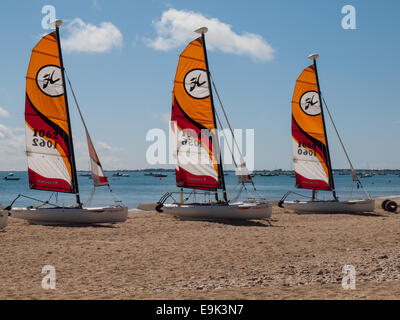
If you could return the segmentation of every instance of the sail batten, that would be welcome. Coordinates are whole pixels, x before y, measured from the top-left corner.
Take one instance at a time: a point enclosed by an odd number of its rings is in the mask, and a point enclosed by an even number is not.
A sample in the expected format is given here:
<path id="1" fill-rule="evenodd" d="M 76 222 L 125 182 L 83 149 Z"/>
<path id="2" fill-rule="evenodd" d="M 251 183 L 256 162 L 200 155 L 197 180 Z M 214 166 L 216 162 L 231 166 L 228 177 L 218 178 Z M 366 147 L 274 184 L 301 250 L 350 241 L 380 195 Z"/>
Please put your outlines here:
<path id="1" fill-rule="evenodd" d="M 216 121 L 214 115 L 206 59 L 201 37 L 189 43 L 180 56 L 174 81 L 171 117 L 171 130 L 174 137 L 173 141 L 174 155 L 176 166 L 176 183 L 178 187 L 208 190 L 215 190 L 221 188 L 220 178 L 221 172 L 218 162 L 219 153 L 217 140 Z"/>
<path id="2" fill-rule="evenodd" d="M 293 156 L 296 179 L 296 187 L 300 188 L 318 190 L 324 190 L 328 191 L 333 190 L 332 172 L 330 161 L 324 122 L 322 106 L 315 65 L 312 65 L 303 70 L 296 82 L 292 102 L 292 142 Z"/>
<path id="3" fill-rule="evenodd" d="M 72 193 L 77 193 L 77 185 L 73 176 L 74 165 L 72 155 L 73 151 L 70 141 L 69 117 L 65 100 L 65 92 L 63 84 L 62 68 L 56 32 L 52 32 L 41 39 L 32 51 L 31 57 L 26 77 L 25 125 L 26 137 L 26 149 L 29 177 L 29 186 L 33 189 Z"/>

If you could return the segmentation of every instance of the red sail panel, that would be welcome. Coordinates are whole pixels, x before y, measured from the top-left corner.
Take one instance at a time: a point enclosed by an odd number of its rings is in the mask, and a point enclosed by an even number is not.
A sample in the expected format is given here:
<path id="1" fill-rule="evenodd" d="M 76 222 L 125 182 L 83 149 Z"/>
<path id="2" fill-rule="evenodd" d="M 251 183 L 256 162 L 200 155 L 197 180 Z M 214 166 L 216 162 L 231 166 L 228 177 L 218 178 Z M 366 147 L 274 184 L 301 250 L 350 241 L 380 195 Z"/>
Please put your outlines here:
<path id="1" fill-rule="evenodd" d="M 28 166 L 30 188 L 35 189 L 71 193 L 75 192 L 76 188 L 73 183 L 72 174 L 72 163 L 70 142 L 70 133 L 68 127 L 68 116 L 65 102 L 58 46 L 55 31 L 43 37 L 33 49 L 27 73 L 26 82 L 25 120 L 26 128 L 26 150 Z"/>
<path id="2" fill-rule="evenodd" d="M 76 97 L 70 81 L 68 77 L 67 77 L 75 103 L 79 113 L 83 126 L 84 126 L 87 139 L 88 148 L 91 168 L 93 181 L 95 187 L 102 186 L 107 186 L 109 185 L 107 177 L 106 177 L 93 143 L 88 130 L 81 111 Z"/>
<path id="3" fill-rule="evenodd" d="M 305 189 L 326 190 L 332 190 L 330 179 L 330 167 L 328 162 L 327 149 L 326 134 L 323 122 L 323 116 L 315 69 L 312 64 L 302 72 L 296 82 L 292 102 L 292 133 L 294 164 L 296 176 L 296 187 Z"/>
<path id="4" fill-rule="evenodd" d="M 215 121 L 212 106 L 203 46 L 201 37 L 190 43 L 181 54 L 176 73 L 173 90 L 171 120 L 172 122 L 172 132 L 174 136 L 174 153 L 176 164 L 176 182 L 178 187 L 208 190 L 214 190 L 220 188 L 219 169 L 216 155 L 219 154 L 214 145 L 217 145 L 215 140 L 217 135 L 215 128 Z"/>
<path id="5" fill-rule="evenodd" d="M 105 175 L 101 164 L 96 151 L 93 144 L 88 131 L 87 130 L 85 125 L 85 129 L 86 133 L 89 152 L 91 168 L 93 181 L 95 187 L 100 186 L 108 186 L 109 184 L 106 176 Z"/>

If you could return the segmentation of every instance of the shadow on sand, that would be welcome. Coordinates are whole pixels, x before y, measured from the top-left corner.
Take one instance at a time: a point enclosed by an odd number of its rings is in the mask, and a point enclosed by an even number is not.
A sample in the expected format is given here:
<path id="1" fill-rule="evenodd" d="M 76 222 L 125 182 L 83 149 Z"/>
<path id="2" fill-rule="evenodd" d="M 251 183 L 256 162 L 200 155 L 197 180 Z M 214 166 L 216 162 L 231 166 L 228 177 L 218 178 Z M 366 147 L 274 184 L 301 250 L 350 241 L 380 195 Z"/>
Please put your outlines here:
<path id="1" fill-rule="evenodd" d="M 116 224 L 110 224 L 112 223 L 104 224 L 61 224 L 63 223 L 57 224 L 43 224 L 27 223 L 31 226 L 42 226 L 60 228 L 99 228 L 112 229 L 116 228 Z"/>
<path id="2" fill-rule="evenodd" d="M 273 219 L 251 220 L 228 219 L 217 219 L 213 220 L 209 219 L 201 219 L 177 218 L 178 220 L 183 221 L 191 221 L 206 222 L 220 224 L 235 226 L 252 227 L 282 227 L 284 226 L 279 226 L 273 225 L 273 222 L 277 222 L 278 220 Z"/>
<path id="3" fill-rule="evenodd" d="M 328 212 L 324 213 L 325 212 L 313 213 L 304 212 L 295 213 L 298 215 L 317 215 L 315 216 L 321 215 L 325 215 L 323 216 L 330 215 L 351 215 L 356 216 L 375 217 L 384 217 L 382 214 L 378 213 L 370 213 L 372 212 L 366 213 L 347 212 L 340 212 L 336 213 L 332 212 Z"/>

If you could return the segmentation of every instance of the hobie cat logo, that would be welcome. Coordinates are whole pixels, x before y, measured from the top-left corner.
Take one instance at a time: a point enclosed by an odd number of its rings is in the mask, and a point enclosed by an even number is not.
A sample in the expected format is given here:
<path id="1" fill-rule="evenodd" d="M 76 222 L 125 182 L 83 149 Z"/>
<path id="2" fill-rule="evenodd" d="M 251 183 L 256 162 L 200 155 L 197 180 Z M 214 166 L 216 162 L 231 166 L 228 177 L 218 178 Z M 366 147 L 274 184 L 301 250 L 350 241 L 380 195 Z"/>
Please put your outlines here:
<path id="1" fill-rule="evenodd" d="M 320 114 L 321 112 L 321 108 L 319 96 L 318 92 L 314 91 L 309 91 L 304 93 L 300 99 L 300 106 L 303 111 L 307 114 L 311 116 L 315 116 Z"/>
<path id="2" fill-rule="evenodd" d="M 63 87 L 61 71 L 60 67 L 53 65 L 48 65 L 41 68 L 37 74 L 36 79 L 37 84 L 41 91 L 45 94 L 49 96 L 54 97 L 61 96 L 63 93 Z"/>
<path id="3" fill-rule="evenodd" d="M 184 79 L 184 86 L 187 93 L 192 97 L 196 99 L 202 99 L 206 98 L 210 95 L 209 91 L 209 87 L 207 73 L 204 69 L 193 69 L 187 73 Z"/>

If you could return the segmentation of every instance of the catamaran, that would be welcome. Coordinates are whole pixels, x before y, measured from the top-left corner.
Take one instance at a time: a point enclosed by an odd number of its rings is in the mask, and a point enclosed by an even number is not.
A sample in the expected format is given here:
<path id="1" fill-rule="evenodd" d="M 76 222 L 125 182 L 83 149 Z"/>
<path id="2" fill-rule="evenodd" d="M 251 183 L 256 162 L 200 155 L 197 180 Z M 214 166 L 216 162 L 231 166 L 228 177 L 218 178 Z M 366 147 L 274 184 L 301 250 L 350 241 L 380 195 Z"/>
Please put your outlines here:
<path id="1" fill-rule="evenodd" d="M 362 185 L 354 169 L 325 101 L 322 97 L 319 82 L 316 61 L 320 55 L 312 54 L 308 58 L 313 60 L 313 64 L 306 68 L 297 79 L 292 100 L 292 135 L 294 160 L 296 183 L 296 188 L 308 189 L 312 190 L 311 201 L 286 201 L 286 199 L 292 192 L 286 193 L 279 203 L 279 206 L 293 210 L 297 212 L 318 213 L 363 212 L 373 212 L 375 207 L 375 202 L 366 191 L 366 198 L 358 200 L 339 200 L 336 193 L 332 168 L 325 122 L 323 104 L 325 106 L 333 126 L 350 166 L 353 182 L 359 189 Z M 333 200 L 318 200 L 317 195 L 317 190 L 331 191 L 333 196 Z"/>
<path id="2" fill-rule="evenodd" d="M 202 35 L 189 43 L 180 56 L 175 78 L 172 99 L 171 124 L 171 130 L 173 134 L 173 147 L 176 166 L 176 185 L 181 188 L 180 193 L 176 198 L 173 193 L 167 193 L 161 198 L 156 207 L 157 211 L 183 218 L 196 219 L 262 219 L 271 217 L 272 209 L 271 204 L 261 197 L 256 197 L 243 201 L 237 201 L 242 190 L 247 189 L 245 183 L 253 183 L 245 164 L 243 157 L 240 154 L 241 162 L 237 169 L 241 190 L 236 198 L 232 201 L 228 200 L 218 140 L 217 121 L 221 127 L 221 121 L 215 109 L 206 49 L 205 34 L 208 30 L 204 27 L 194 31 Z M 189 195 L 185 195 L 183 188 L 192 189 Z M 222 200 L 218 193 L 222 188 Z M 165 202 L 172 198 L 172 203 Z M 201 195 L 196 190 L 202 190 Z M 229 123 L 224 110 L 225 118 Z M 233 137 L 233 131 L 229 125 Z M 219 100 L 218 92 L 216 91 Z"/>
<path id="3" fill-rule="evenodd" d="M 26 152 L 28 165 L 29 187 L 33 189 L 76 194 L 76 205 L 68 207 L 51 204 L 49 200 L 36 207 L 18 208 L 13 208 L 11 212 L 12 217 L 26 220 L 33 224 L 87 224 L 124 222 L 127 218 L 128 209 L 119 202 L 109 207 L 84 207 L 80 199 L 68 103 L 65 77 L 60 40 L 59 31 L 62 21 L 58 20 L 52 23 L 55 32 L 45 35 L 33 49 L 26 79 L 26 93 L 25 112 L 26 134 Z M 112 191 L 99 160 L 72 88 L 71 83 L 68 78 L 69 84 L 86 133 L 94 187 L 92 193 L 92 197 L 96 187 L 107 186 Z M 23 195 L 19 195 L 11 204 L 8 209 L 11 209 L 16 200 Z"/>

